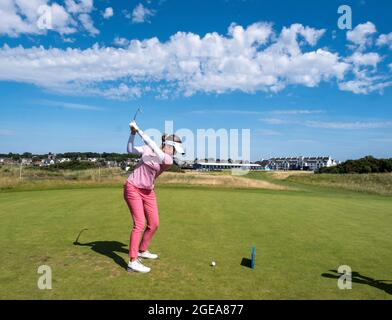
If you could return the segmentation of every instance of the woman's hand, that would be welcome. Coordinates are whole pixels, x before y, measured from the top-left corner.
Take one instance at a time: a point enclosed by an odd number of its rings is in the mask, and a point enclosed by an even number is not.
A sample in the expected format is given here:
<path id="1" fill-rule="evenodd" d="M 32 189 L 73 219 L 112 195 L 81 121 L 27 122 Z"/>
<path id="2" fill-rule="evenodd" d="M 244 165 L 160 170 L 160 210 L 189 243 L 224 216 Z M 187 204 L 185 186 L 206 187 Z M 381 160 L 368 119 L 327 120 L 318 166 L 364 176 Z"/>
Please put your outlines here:
<path id="1" fill-rule="evenodd" d="M 129 125 L 131 130 L 131 134 L 134 135 L 139 131 L 139 127 L 137 125 L 135 121 L 132 121 Z"/>

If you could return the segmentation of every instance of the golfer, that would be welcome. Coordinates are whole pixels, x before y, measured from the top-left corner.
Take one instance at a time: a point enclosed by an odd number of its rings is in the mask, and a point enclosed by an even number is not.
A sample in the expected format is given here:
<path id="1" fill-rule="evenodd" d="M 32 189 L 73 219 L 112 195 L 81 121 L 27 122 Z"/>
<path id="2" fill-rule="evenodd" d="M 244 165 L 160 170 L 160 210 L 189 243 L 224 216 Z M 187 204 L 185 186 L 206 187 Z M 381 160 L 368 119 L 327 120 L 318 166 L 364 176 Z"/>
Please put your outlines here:
<path id="1" fill-rule="evenodd" d="M 159 225 L 158 207 L 154 190 L 154 183 L 157 177 L 164 171 L 169 169 L 173 163 L 173 158 L 176 153 L 185 154 L 181 144 L 181 139 L 175 135 L 162 135 L 162 143 L 159 148 L 152 139 L 141 131 L 134 120 L 130 124 L 131 131 L 127 148 L 128 153 L 142 157 L 128 178 L 124 185 L 124 198 L 130 210 L 133 221 L 133 228 L 131 233 L 130 240 L 128 271 L 132 271 L 145 273 L 149 272 L 151 268 L 144 266 L 139 258 L 152 259 L 157 259 L 158 255 L 148 251 L 148 247 L 151 240 Z M 144 146 L 135 147 L 134 142 L 136 132 L 141 137 L 145 144 Z"/>

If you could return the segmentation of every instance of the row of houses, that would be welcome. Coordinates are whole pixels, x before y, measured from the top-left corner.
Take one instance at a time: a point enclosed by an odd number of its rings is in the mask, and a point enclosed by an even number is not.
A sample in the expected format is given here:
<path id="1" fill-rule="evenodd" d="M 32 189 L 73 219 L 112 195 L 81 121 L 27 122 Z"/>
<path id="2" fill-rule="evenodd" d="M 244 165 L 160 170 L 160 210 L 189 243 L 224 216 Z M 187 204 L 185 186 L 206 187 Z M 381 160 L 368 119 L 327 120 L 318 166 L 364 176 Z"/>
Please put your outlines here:
<path id="1" fill-rule="evenodd" d="M 339 162 L 333 159 L 329 156 L 319 157 L 305 157 L 302 156 L 298 157 L 291 157 L 273 158 L 266 160 L 262 160 L 258 163 L 262 166 L 267 170 L 304 170 L 315 171 L 321 168 L 335 166 L 339 164 Z"/>
<path id="2" fill-rule="evenodd" d="M 301 156 L 299 157 L 293 157 L 273 158 L 259 161 L 255 163 L 231 162 L 214 162 L 198 161 L 193 163 L 193 169 L 201 171 L 208 171 L 232 169 L 245 169 L 254 171 L 259 170 L 294 170 L 315 171 L 323 167 L 328 167 L 335 166 L 340 163 L 329 156 L 319 157 L 305 157 Z"/>

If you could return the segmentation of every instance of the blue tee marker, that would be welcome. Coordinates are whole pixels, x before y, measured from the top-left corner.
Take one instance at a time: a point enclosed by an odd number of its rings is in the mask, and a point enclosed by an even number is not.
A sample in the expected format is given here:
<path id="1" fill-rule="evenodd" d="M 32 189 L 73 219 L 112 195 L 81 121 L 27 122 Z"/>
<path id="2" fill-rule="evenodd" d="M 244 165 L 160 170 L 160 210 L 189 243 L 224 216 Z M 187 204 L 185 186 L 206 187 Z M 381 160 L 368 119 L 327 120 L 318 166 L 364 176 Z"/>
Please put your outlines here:
<path id="1" fill-rule="evenodd" d="M 255 248 L 256 247 L 252 246 L 251 257 L 251 268 L 254 269 L 255 267 Z"/>

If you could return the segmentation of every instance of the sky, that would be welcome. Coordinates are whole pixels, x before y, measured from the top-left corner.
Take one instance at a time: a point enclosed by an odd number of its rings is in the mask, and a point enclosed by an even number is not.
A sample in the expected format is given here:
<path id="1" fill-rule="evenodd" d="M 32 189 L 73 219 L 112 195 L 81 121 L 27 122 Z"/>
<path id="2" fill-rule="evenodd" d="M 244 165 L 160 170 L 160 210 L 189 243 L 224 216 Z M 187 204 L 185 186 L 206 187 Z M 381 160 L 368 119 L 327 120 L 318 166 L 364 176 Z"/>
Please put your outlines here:
<path id="1" fill-rule="evenodd" d="M 388 0 L 314 1 L 213 0 L 209 1 L 179 0 L 64 0 L 0 0 L 0 153 L 17 152 L 39 153 L 76 151 L 125 152 L 129 131 L 128 124 L 139 105 L 143 110 L 137 120 L 142 129 L 155 128 L 163 132 L 165 121 L 173 121 L 175 130 L 186 128 L 194 132 L 198 129 L 250 129 L 250 160 L 282 156 L 330 156 L 340 161 L 371 155 L 378 157 L 392 157 L 392 25 L 390 21 L 392 2 Z M 345 28 L 337 23 L 346 12 L 337 13 L 342 4 L 349 5 L 352 15 L 351 27 L 348 19 L 342 20 Z"/>

